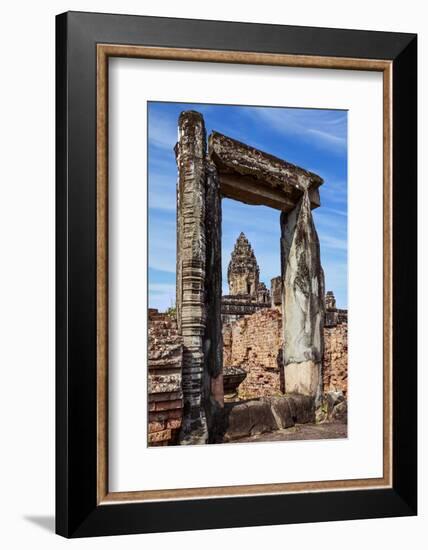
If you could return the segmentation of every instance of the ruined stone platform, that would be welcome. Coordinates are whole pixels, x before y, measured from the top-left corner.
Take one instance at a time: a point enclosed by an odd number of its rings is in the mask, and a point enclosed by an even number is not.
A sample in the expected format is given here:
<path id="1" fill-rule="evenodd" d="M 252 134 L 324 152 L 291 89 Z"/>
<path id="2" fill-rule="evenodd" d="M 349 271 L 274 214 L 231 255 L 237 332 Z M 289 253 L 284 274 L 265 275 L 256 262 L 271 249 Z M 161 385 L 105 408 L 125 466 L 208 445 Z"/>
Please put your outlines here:
<path id="1" fill-rule="evenodd" d="M 274 396 L 245 401 L 239 401 L 225 404 L 224 415 L 224 431 L 221 443 L 263 441 L 303 440 L 347 438 L 347 424 L 346 401 L 341 392 L 332 392 L 336 395 L 327 395 L 327 405 L 331 396 L 331 410 L 344 406 L 344 414 L 340 415 L 329 414 L 323 422 L 316 422 L 317 417 L 314 397 L 297 394 L 288 394 L 280 396 Z"/>
<path id="2" fill-rule="evenodd" d="M 297 424 L 290 428 L 241 438 L 233 441 L 233 443 L 267 442 L 290 441 L 299 441 L 303 440 L 308 441 L 314 440 L 345 439 L 348 435 L 347 424 L 338 422 L 330 422 L 332 423 L 312 424 Z"/>
<path id="3" fill-rule="evenodd" d="M 224 428 L 222 442 L 228 442 L 269 432 L 281 430 L 292 427 L 296 424 L 315 423 L 315 402 L 313 397 L 297 394 L 289 394 L 280 396 L 275 396 L 246 401 L 239 401 L 225 404 L 223 416 Z"/>

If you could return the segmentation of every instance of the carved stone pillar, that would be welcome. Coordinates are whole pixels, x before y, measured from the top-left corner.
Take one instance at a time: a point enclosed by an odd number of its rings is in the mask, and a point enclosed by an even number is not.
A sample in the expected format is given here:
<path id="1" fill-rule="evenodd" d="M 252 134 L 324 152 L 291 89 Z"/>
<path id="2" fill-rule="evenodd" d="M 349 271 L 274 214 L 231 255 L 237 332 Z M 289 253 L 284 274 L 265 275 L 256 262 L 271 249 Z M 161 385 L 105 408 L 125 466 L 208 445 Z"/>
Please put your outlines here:
<path id="1" fill-rule="evenodd" d="M 206 167 L 206 225 L 205 229 L 206 241 L 206 263 L 205 298 L 207 317 L 204 344 L 205 365 L 204 390 L 205 407 L 210 435 L 210 441 L 215 441 L 217 437 L 216 430 L 219 416 L 224 405 L 223 374 L 223 349 L 221 311 L 222 285 L 221 260 L 221 200 L 219 180 L 215 164 L 207 158 Z"/>
<path id="2" fill-rule="evenodd" d="M 289 393 L 294 392 L 314 396 L 316 405 L 320 403 L 322 392 L 322 376 L 324 304 L 324 275 L 320 261 L 320 246 L 311 211 L 308 193 L 306 191 L 301 200 L 292 212 L 281 214 L 281 250 L 282 298 L 284 345 L 283 357 L 284 361 L 284 375 L 285 391 Z"/>
<path id="3" fill-rule="evenodd" d="M 178 327 L 183 337 L 183 358 L 182 377 L 183 399 L 183 420 L 180 438 L 181 444 L 202 444 L 207 442 L 208 438 L 207 422 L 203 403 L 204 361 L 203 343 L 206 324 L 205 284 L 206 266 L 206 239 L 205 234 L 206 188 L 205 160 L 206 152 L 206 133 L 202 115 L 193 111 L 186 111 L 179 116 L 179 139 L 176 149 L 176 154 L 178 169 L 177 200 L 177 290 L 176 298 Z"/>

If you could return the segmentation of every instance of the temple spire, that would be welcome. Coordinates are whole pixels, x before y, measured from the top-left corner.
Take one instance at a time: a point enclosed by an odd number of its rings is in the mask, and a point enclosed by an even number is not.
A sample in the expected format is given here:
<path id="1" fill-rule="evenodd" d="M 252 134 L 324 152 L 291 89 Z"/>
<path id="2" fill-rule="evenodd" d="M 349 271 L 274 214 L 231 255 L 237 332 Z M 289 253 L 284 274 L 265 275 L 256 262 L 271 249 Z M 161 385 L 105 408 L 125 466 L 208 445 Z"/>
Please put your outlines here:
<path id="1" fill-rule="evenodd" d="M 259 276 L 260 270 L 253 250 L 250 243 L 244 233 L 245 232 L 241 232 L 238 237 L 231 255 L 231 260 L 228 267 L 228 277 L 229 291 L 231 295 L 238 295 L 242 294 L 256 296 L 259 286 Z"/>

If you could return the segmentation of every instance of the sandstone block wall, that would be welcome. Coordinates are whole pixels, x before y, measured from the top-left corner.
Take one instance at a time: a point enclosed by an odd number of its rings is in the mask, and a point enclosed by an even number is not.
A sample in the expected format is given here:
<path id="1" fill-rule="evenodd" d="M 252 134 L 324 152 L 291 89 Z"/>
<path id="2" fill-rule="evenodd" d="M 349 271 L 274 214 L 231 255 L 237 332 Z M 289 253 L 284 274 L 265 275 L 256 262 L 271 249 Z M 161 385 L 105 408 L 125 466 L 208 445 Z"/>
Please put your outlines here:
<path id="1" fill-rule="evenodd" d="M 182 370 L 183 338 L 178 334 L 176 321 L 167 314 L 160 313 L 154 309 L 149 309 L 148 346 L 148 442 L 150 446 L 161 446 L 176 443 L 177 438 L 182 422 L 183 397 L 182 392 Z"/>
<path id="2" fill-rule="evenodd" d="M 228 295 L 222 296 L 221 303 L 221 316 L 223 324 L 230 324 L 236 321 L 240 318 L 246 315 L 251 315 L 260 310 L 270 308 L 270 302 L 262 303 L 264 302 L 258 302 L 254 297 L 247 295 Z"/>
<path id="3" fill-rule="evenodd" d="M 234 323 L 223 326 L 223 333 L 224 367 L 242 367 L 247 373 L 247 377 L 239 387 L 238 398 L 243 399 L 255 397 L 277 395 L 281 393 L 281 353 L 282 325 L 281 313 L 276 310 L 268 308 L 252 315 L 243 317 Z"/>

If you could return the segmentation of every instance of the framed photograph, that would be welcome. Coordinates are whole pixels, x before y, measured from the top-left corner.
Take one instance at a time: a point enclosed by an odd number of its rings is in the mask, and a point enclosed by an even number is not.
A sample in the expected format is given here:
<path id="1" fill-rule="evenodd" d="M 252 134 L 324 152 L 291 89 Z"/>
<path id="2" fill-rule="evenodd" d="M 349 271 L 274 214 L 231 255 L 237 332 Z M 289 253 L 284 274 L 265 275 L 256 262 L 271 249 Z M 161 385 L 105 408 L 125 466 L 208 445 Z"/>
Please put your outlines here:
<path id="1" fill-rule="evenodd" d="M 57 143 L 57 225 L 56 518 L 58 535 L 75 537 L 403 516 L 417 514 L 416 259 L 416 99 L 417 37 L 409 34 L 70 12 L 57 16 Z"/>

